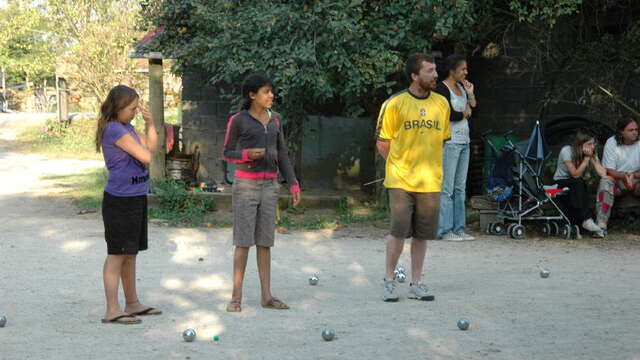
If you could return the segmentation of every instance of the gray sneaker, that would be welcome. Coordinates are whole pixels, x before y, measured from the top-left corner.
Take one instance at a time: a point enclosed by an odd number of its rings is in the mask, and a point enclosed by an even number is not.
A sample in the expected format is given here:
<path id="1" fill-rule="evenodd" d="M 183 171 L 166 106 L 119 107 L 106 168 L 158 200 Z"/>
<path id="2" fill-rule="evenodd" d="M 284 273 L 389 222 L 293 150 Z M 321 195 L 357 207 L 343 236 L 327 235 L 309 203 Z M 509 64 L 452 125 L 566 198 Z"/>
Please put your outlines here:
<path id="1" fill-rule="evenodd" d="M 410 283 L 408 299 L 414 299 L 426 301 L 433 301 L 435 298 L 435 296 L 431 294 L 425 285 L 421 283 L 411 284 Z"/>
<path id="2" fill-rule="evenodd" d="M 463 231 L 462 233 L 455 235 L 462 239 L 462 241 L 466 241 L 475 240 L 475 237 Z"/>
<path id="3" fill-rule="evenodd" d="M 444 234 L 441 238 L 441 240 L 446 241 L 464 241 L 464 239 L 460 236 L 450 232 L 451 233 Z"/>
<path id="4" fill-rule="evenodd" d="M 386 279 L 386 277 L 383 281 L 383 301 L 388 302 L 397 302 L 399 299 L 396 289 L 396 284 L 397 284 L 395 279 Z"/>

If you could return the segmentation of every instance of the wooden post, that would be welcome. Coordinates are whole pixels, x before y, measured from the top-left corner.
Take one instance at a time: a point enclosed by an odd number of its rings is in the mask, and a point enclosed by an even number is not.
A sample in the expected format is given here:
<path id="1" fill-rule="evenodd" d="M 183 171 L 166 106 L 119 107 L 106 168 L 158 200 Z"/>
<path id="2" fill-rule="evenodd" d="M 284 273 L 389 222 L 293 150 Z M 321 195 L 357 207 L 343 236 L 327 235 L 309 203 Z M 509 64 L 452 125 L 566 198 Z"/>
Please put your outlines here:
<path id="1" fill-rule="evenodd" d="M 44 109 L 43 107 L 43 112 L 49 112 L 48 96 L 47 91 L 47 81 L 48 80 L 44 79 L 43 84 L 43 100 L 42 98 Z"/>
<path id="2" fill-rule="evenodd" d="M 59 77 L 57 80 L 57 84 L 58 92 L 57 90 L 58 104 L 58 120 L 61 122 L 65 122 L 69 120 L 68 109 L 68 101 L 67 86 L 66 79 Z"/>
<path id="3" fill-rule="evenodd" d="M 0 82 L 0 86 L 2 86 L 2 100 L 0 103 L 0 112 L 8 111 L 8 102 L 6 90 L 6 79 L 5 81 L 6 75 L 5 68 L 3 67 L 1 68 L 0 69 L 0 75 L 1 79 Z"/>
<path id="4" fill-rule="evenodd" d="M 163 64 L 161 58 L 149 58 L 149 104 L 150 110 L 153 115 L 154 125 L 158 133 L 158 150 L 153 154 L 150 169 L 150 176 L 152 180 L 163 179 L 165 176 L 165 161 L 166 147 L 164 123 L 163 80 Z"/>
<path id="5" fill-rule="evenodd" d="M 55 83 L 56 91 L 55 89 L 56 103 L 56 112 L 58 115 L 59 117 L 60 112 L 60 102 L 59 83 L 59 78 L 57 73 L 56 72 L 55 79 Z M 60 120 L 59 118 L 57 119 Z"/>
<path id="6" fill-rule="evenodd" d="M 0 70 L 1 81 L 2 91 L 3 96 L 6 100 L 6 74 L 5 69 L 3 66 Z"/>

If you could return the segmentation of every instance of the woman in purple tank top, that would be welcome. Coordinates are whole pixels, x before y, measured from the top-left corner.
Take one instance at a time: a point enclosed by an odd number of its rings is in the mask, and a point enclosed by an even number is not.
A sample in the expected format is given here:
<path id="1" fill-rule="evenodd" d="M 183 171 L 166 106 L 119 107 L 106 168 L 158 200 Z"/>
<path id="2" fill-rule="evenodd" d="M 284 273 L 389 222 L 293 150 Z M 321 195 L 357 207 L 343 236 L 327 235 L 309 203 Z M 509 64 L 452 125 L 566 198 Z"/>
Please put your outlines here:
<path id="1" fill-rule="evenodd" d="M 136 324 L 142 321 L 136 316 L 161 314 L 160 310 L 144 305 L 139 301 L 136 289 L 136 259 L 138 252 L 147 249 L 147 194 L 149 190 L 149 175 L 148 168 L 153 152 L 157 150 L 158 138 L 149 110 L 139 105 L 139 96 L 135 90 L 123 85 L 118 85 L 112 89 L 101 106 L 96 135 L 96 151 L 102 151 L 108 171 L 108 180 L 104 190 L 102 212 L 108 253 L 103 268 L 103 278 L 106 300 L 106 311 L 102 323 L 125 324 Z M 145 124 L 145 134 L 137 133 L 131 122 L 139 110 L 142 114 Z M 118 298 L 118 288 L 121 279 L 126 303 L 122 311 Z"/>

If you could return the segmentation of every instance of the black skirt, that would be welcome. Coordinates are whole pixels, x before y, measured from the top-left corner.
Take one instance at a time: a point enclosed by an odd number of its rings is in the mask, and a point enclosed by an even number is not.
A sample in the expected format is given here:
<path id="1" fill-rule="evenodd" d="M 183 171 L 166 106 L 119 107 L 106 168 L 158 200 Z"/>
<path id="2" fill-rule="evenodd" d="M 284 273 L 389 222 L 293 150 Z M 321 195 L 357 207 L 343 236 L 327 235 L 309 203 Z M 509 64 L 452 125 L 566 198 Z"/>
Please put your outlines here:
<path id="1" fill-rule="evenodd" d="M 114 255 L 131 254 L 135 254 L 148 248 L 147 223 L 147 196 L 145 195 L 130 197 L 120 197 L 104 192 L 102 206 L 102 214 L 108 253 Z"/>

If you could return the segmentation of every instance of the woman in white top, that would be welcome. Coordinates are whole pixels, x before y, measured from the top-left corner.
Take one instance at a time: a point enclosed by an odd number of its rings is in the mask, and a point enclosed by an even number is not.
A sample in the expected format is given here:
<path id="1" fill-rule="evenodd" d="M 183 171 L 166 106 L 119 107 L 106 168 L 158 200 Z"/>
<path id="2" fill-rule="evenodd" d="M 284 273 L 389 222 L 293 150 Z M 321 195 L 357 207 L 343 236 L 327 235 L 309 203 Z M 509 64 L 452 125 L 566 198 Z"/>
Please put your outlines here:
<path id="1" fill-rule="evenodd" d="M 440 208 L 438 234 L 438 238 L 451 241 L 472 240 L 475 238 L 465 232 L 466 221 L 465 216 L 465 192 L 470 152 L 469 147 L 470 140 L 468 119 L 471 115 L 471 109 L 477 105 L 474 93 L 474 85 L 465 78 L 468 74 L 467 61 L 463 55 L 453 54 L 445 59 L 445 69 L 447 76 L 444 80 L 438 83 L 435 91 L 446 98 L 450 105 L 450 117 L 451 139 L 445 143 L 443 154 L 443 178 L 440 202 Z"/>
<path id="2" fill-rule="evenodd" d="M 588 203 L 589 199 L 587 195 L 587 185 L 584 179 L 584 175 L 588 168 L 592 167 L 601 178 L 606 176 L 606 171 L 598 159 L 595 149 L 596 141 L 594 137 L 582 131 L 578 131 L 572 144 L 564 146 L 561 150 L 558 158 L 556 170 L 553 177 L 555 182 L 562 188 L 568 187 L 571 190 L 563 200 L 565 214 L 573 225 L 580 225 L 586 230 L 591 232 L 595 237 L 604 237 L 603 231 L 593 220 Z"/>

